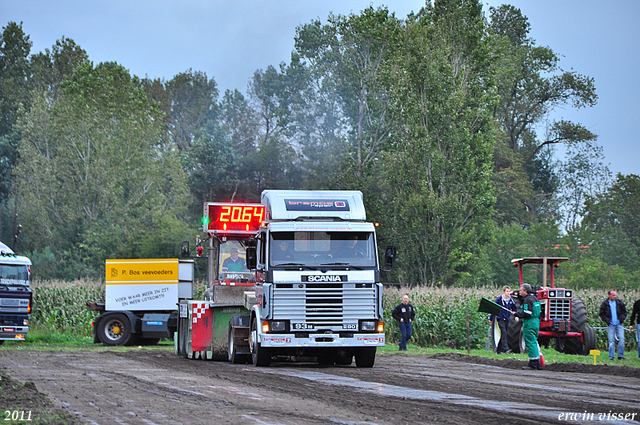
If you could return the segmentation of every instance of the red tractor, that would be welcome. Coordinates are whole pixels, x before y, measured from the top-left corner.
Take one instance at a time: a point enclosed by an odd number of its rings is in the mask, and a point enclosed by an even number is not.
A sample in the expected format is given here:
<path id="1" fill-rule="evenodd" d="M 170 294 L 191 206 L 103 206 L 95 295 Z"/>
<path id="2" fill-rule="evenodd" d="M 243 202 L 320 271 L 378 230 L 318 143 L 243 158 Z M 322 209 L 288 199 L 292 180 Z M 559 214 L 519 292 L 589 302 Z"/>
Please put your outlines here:
<path id="1" fill-rule="evenodd" d="M 541 303 L 539 344 L 547 346 L 554 337 L 557 351 L 569 354 L 587 354 L 596 347 L 596 334 L 594 329 L 587 324 L 587 312 L 584 302 L 578 298 L 574 298 L 574 290 L 555 287 L 554 276 L 554 268 L 569 258 L 559 257 L 526 257 L 528 258 L 513 259 L 512 263 L 519 268 L 519 277 L 520 285 L 524 284 L 522 266 L 526 264 L 542 264 L 543 276 L 543 287 L 532 286 L 535 294 Z M 522 321 L 516 321 L 512 316 L 507 331 L 507 341 L 509 348 L 512 352 L 518 353 L 526 351 L 522 335 Z M 495 320 L 492 324 L 491 334 L 493 345 L 496 348 L 500 337 L 500 330 Z M 517 305 L 520 306 L 521 298 L 518 289 L 513 294 Z M 547 286 L 547 270 L 550 270 L 550 287 Z"/>

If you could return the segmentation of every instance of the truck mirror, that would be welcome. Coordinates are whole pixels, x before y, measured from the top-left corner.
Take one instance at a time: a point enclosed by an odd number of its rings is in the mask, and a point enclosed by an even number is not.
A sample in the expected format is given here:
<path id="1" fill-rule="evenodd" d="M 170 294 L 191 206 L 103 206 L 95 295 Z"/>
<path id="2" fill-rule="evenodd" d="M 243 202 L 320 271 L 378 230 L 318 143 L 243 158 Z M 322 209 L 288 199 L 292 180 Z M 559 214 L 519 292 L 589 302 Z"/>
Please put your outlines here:
<path id="1" fill-rule="evenodd" d="M 256 269 L 257 265 L 257 252 L 256 247 L 246 247 L 246 257 L 245 262 L 246 260 L 246 266 L 249 270 L 253 270 Z"/>
<path id="2" fill-rule="evenodd" d="M 395 262 L 396 258 L 397 250 L 395 246 L 387 246 L 385 252 L 385 259 L 384 263 L 386 269 L 390 269 L 394 267 Z"/>
<path id="3" fill-rule="evenodd" d="M 188 241 L 184 241 L 182 242 L 181 251 L 181 255 L 184 257 L 188 257 L 190 253 L 190 245 Z"/>

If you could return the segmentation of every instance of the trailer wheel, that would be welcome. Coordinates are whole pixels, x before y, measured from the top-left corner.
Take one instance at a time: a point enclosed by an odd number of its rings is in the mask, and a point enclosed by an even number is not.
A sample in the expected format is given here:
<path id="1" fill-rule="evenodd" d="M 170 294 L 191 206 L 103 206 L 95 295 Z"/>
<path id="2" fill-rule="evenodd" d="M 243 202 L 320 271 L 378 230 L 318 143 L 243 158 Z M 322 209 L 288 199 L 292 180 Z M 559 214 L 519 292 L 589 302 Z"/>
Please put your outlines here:
<path id="1" fill-rule="evenodd" d="M 572 301 L 571 316 L 571 321 L 570 328 L 571 332 L 582 332 L 587 325 L 587 314 L 586 307 L 581 299 L 575 298 Z M 563 338 L 564 342 L 557 339 L 557 344 L 558 351 L 568 354 L 588 354 L 590 349 L 585 352 L 585 347 L 582 343 L 581 338 L 577 337 L 570 338 Z"/>
<path id="2" fill-rule="evenodd" d="M 101 318 L 98 328 L 98 337 L 103 344 L 109 346 L 120 346 L 129 344 L 135 341 L 135 339 L 131 331 L 131 325 L 126 315 L 118 313 Z"/>
<path id="3" fill-rule="evenodd" d="M 357 348 L 355 351 L 355 359 L 357 367 L 369 368 L 373 367 L 375 360 L 376 351 L 376 347 L 367 347 L 363 348 Z"/>
<path id="4" fill-rule="evenodd" d="M 258 342 L 257 333 L 257 324 L 254 318 L 251 323 L 250 334 L 250 348 L 251 352 L 252 362 L 255 366 L 269 366 L 271 359 L 270 354 L 270 350 L 266 348 L 262 348 L 260 343 Z"/>

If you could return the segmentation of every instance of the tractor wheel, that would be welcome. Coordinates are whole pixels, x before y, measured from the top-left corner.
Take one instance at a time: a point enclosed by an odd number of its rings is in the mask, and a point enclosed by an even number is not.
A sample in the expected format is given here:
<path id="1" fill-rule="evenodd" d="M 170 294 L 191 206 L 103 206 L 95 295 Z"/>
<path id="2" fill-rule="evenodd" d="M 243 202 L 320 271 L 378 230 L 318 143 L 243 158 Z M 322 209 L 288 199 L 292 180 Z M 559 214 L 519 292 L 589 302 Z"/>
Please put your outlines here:
<path id="1" fill-rule="evenodd" d="M 493 353 L 496 353 L 501 336 L 501 331 L 496 317 L 495 316 L 491 322 L 490 329 L 490 336 L 491 348 Z"/>
<path id="2" fill-rule="evenodd" d="M 271 359 L 271 354 L 269 348 L 262 348 L 260 343 L 258 342 L 257 333 L 258 333 L 257 324 L 255 319 L 251 321 L 250 335 L 250 339 L 249 343 L 251 352 L 252 359 L 252 363 L 256 366 L 269 366 Z"/>
<path id="3" fill-rule="evenodd" d="M 570 332 L 577 332 L 581 333 L 587 324 L 587 312 L 583 301 L 575 297 L 572 301 L 571 317 Z M 583 345 L 581 339 L 577 336 L 572 338 L 563 338 L 564 341 L 557 340 L 557 348 L 561 349 L 563 350 L 557 350 L 569 354 L 585 354 Z"/>
<path id="4" fill-rule="evenodd" d="M 507 330 L 507 340 L 508 348 L 514 353 L 519 353 L 524 352 L 524 349 L 522 333 L 522 321 L 520 320 L 516 321 L 514 315 L 510 318 Z M 514 301 L 519 309 L 521 303 L 518 298 L 514 298 Z"/>
<path id="5" fill-rule="evenodd" d="M 178 331 L 177 337 L 178 339 L 177 348 L 178 346 L 178 355 L 184 358 L 189 358 L 186 350 L 187 346 L 188 327 L 187 318 L 179 318 Z"/>
<path id="6" fill-rule="evenodd" d="M 582 331 L 584 343 L 583 348 L 583 355 L 589 355 L 591 350 L 597 349 L 597 343 L 596 334 L 595 330 L 591 327 L 586 324 Z"/>

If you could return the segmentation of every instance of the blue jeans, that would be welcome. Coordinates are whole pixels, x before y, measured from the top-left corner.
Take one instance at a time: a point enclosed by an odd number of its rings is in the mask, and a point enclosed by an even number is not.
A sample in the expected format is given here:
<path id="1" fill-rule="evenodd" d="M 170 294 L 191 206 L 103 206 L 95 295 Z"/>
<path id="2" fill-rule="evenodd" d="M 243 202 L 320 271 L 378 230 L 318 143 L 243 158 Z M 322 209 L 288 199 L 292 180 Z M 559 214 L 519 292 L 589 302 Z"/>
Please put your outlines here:
<path id="1" fill-rule="evenodd" d="M 609 359 L 614 359 L 615 355 L 615 340 L 616 334 L 618 339 L 618 357 L 620 358 L 624 357 L 624 328 L 622 324 L 616 325 L 608 325 L 607 330 L 608 339 L 609 345 Z"/>
<path id="2" fill-rule="evenodd" d="M 407 348 L 406 344 L 409 339 L 411 338 L 412 334 L 411 323 L 403 322 L 399 322 L 400 329 L 401 335 L 400 349 L 404 350 Z"/>
<path id="3" fill-rule="evenodd" d="M 636 341 L 638 344 L 638 357 L 640 360 L 640 324 L 639 322 L 636 326 Z"/>

